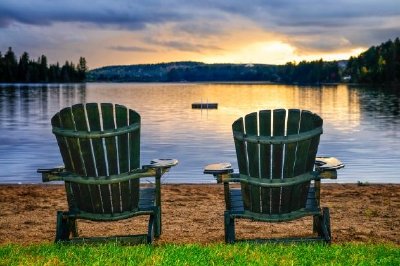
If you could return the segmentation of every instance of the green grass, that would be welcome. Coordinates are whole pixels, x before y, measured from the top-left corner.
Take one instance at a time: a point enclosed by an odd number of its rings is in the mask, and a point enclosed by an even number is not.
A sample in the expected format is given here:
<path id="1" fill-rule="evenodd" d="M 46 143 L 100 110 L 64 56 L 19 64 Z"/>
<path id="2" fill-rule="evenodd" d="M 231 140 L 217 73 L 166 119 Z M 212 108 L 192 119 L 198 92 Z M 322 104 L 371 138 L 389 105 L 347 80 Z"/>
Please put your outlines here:
<path id="1" fill-rule="evenodd" d="M 145 245 L 137 246 L 122 246 L 114 244 L 100 245 L 81 245 L 41 244 L 25 246 L 12 244 L 0 246 L 0 265 L 400 265 L 400 246 L 388 244 L 350 244 L 326 246 L 322 245 L 278 245 L 268 244 L 262 245 L 241 243 L 233 245 L 218 244 L 206 245 L 191 244 L 187 245 L 173 245 L 149 246 Z"/>

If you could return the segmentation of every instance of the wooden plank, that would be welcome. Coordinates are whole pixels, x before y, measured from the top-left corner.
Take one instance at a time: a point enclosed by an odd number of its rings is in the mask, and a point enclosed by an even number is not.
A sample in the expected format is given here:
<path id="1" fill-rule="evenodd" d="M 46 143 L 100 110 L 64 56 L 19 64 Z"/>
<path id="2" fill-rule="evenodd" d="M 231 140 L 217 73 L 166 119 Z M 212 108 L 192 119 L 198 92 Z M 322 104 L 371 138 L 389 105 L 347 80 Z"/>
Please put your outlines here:
<path id="1" fill-rule="evenodd" d="M 298 143 L 297 148 L 296 157 L 296 161 L 294 169 L 294 176 L 296 176 L 304 173 L 307 171 L 306 166 L 307 165 L 309 149 L 311 141 L 309 140 L 303 140 Z M 293 187 L 292 194 L 292 199 L 293 203 L 292 206 L 292 210 L 296 210 L 305 207 L 308 190 L 310 182 L 305 182 L 307 183 L 299 184 Z M 312 113 L 308 111 L 304 110 L 301 113 L 301 118 L 299 132 L 300 133 L 308 131 L 314 129 L 314 117 Z"/>
<path id="2" fill-rule="evenodd" d="M 105 139 L 105 144 L 107 157 L 108 167 L 108 175 L 114 175 L 119 174 L 118 171 L 118 159 L 116 142 L 116 138 L 114 137 L 108 137 L 103 139 Z M 103 125 L 103 129 L 106 130 L 111 129 L 115 129 L 115 124 L 113 106 L 111 103 L 101 103 L 101 108 Z"/>
<path id="3" fill-rule="evenodd" d="M 267 179 L 271 178 L 271 144 L 260 144 L 260 170 L 261 178 Z M 262 136 L 267 136 L 267 137 L 271 136 L 271 110 L 264 110 L 259 112 L 259 135 Z M 271 189 L 267 188 L 261 188 L 262 209 L 262 213 L 271 213 L 270 202 L 271 193 Z"/>
<path id="4" fill-rule="evenodd" d="M 308 155 L 309 148 L 310 144 L 310 140 L 305 140 L 298 143 L 297 148 L 296 158 L 296 162 L 294 170 L 294 175 L 296 176 L 305 173 Z M 314 124 L 313 117 L 312 113 L 308 111 L 302 111 L 300 124 L 299 133 L 302 133 L 310 130 L 314 128 Z"/>
<path id="5" fill-rule="evenodd" d="M 119 174 L 118 163 L 118 159 L 116 137 L 110 137 L 104 138 L 105 144 L 105 150 L 107 155 L 108 169 L 108 175 L 114 175 Z M 100 105 L 101 109 L 103 125 L 103 129 L 106 130 L 111 129 L 115 129 L 115 124 L 114 109 L 113 104 L 109 103 L 101 103 Z M 111 198 L 112 212 L 115 213 L 121 211 L 120 194 L 120 189 L 118 183 L 110 184 L 110 190 L 109 190 Z"/>
<path id="6" fill-rule="evenodd" d="M 311 139 L 309 150 L 309 152 L 306 164 L 306 171 L 312 171 L 314 168 L 315 160 L 317 153 L 320 139 L 320 135 L 317 135 Z M 323 127 L 323 121 L 318 115 L 314 114 L 313 117 L 313 121 L 314 123 L 313 128 Z"/>
<path id="7" fill-rule="evenodd" d="M 285 156 L 283 173 L 283 177 L 286 178 L 290 178 L 294 176 L 294 170 L 295 158 L 296 154 L 297 142 L 295 143 L 287 144 L 285 147 Z M 300 110 L 296 109 L 291 109 L 288 111 L 287 128 L 287 135 L 291 135 L 298 134 L 300 123 Z"/>
<path id="8" fill-rule="evenodd" d="M 130 151 L 130 170 L 136 169 L 140 167 L 140 129 L 130 133 L 129 143 Z M 129 110 L 129 125 L 136 123 L 141 123 L 141 119 L 139 114 L 133 110 Z"/>
<path id="9" fill-rule="evenodd" d="M 80 138 L 82 139 L 78 139 L 80 147 L 83 163 L 85 168 L 86 176 L 96 176 L 96 172 L 93 157 L 90 140 L 85 138 Z M 75 187 L 74 189 L 74 193 L 79 193 L 79 205 L 82 210 L 89 212 L 93 212 L 94 210 L 92 202 L 91 191 L 90 191 L 89 185 L 79 184 L 79 189 Z M 88 131 L 87 123 L 83 104 L 72 105 L 72 110 L 75 126 L 78 131 Z"/>
<path id="10" fill-rule="evenodd" d="M 124 134 L 117 137 L 118 148 L 119 168 L 120 173 L 124 173 L 129 171 L 129 149 L 128 145 L 129 141 L 128 140 L 129 134 Z M 130 194 L 129 182 L 120 182 L 121 200 L 121 211 L 128 211 L 132 209 L 132 204 Z M 116 122 L 117 128 L 124 127 L 128 125 L 128 111 L 126 107 L 121 105 L 116 105 L 115 108 Z"/>
<path id="11" fill-rule="evenodd" d="M 71 157 L 69 151 L 67 142 L 65 137 L 63 137 L 55 135 L 60 151 L 64 164 L 66 171 L 72 172 L 73 170 L 73 166 Z M 62 128 L 61 127 L 61 125 L 60 114 L 58 113 L 52 117 L 51 121 L 52 127 Z"/>
<path id="12" fill-rule="evenodd" d="M 275 144 L 272 148 L 272 179 L 282 179 L 283 155 L 284 144 Z M 284 136 L 285 132 L 285 128 L 286 110 L 282 109 L 278 109 L 273 111 L 273 136 Z M 272 188 L 271 202 L 271 213 L 273 214 L 280 213 L 281 199 L 281 188 Z"/>
<path id="13" fill-rule="evenodd" d="M 86 176 L 86 170 L 83 163 L 80 146 L 78 138 L 70 137 L 66 137 L 66 140 L 70 155 L 72 160 L 73 170 L 72 172 L 76 174 Z M 72 108 L 65 108 L 60 111 L 61 128 L 65 129 L 76 130 L 75 124 L 73 119 Z M 81 198 L 82 194 L 79 185 L 80 184 L 72 183 L 71 182 L 70 187 L 73 193 L 73 197 L 76 204 L 77 208 L 82 209 L 87 209 L 88 206 L 84 203 L 85 200 Z"/>
<path id="14" fill-rule="evenodd" d="M 293 143 L 287 144 L 285 146 L 283 176 L 285 178 L 289 178 L 293 177 L 293 173 L 294 169 L 295 159 L 297 144 L 297 142 Z M 287 127 L 287 131 L 286 135 L 293 135 L 298 134 L 300 122 L 300 110 L 296 109 L 289 109 L 288 112 Z M 282 187 L 281 209 L 281 213 L 286 213 L 290 212 L 292 203 L 292 194 L 293 186 Z"/>
<path id="15" fill-rule="evenodd" d="M 272 156 L 272 179 L 281 179 L 282 177 L 283 155 L 283 151 L 284 145 L 280 144 L 275 144 L 277 145 L 273 145 Z M 278 109 L 273 111 L 273 136 L 284 136 L 285 132 L 285 126 L 286 110 L 282 109 Z"/>
<path id="16" fill-rule="evenodd" d="M 66 138 L 66 139 L 71 157 L 72 161 L 73 168 L 73 172 L 79 175 L 86 175 L 86 171 L 83 164 L 80 150 L 80 146 L 77 138 L 67 137 Z M 65 108 L 60 111 L 60 115 L 61 127 L 64 129 L 76 130 L 73 119 L 71 108 Z"/>
<path id="17" fill-rule="evenodd" d="M 111 213 L 111 204 L 109 186 L 107 185 L 99 185 L 97 189 L 91 189 L 94 206 L 96 213 Z M 107 174 L 106 159 L 104 151 L 103 143 L 101 139 L 92 139 L 92 144 L 95 157 L 97 172 L 98 176 L 106 176 Z M 101 125 L 99 108 L 97 103 L 87 103 L 86 108 L 90 130 L 93 131 L 101 131 Z"/>
<path id="18" fill-rule="evenodd" d="M 92 143 L 95 160 L 96 164 L 97 174 L 99 176 L 105 176 L 107 175 L 105 155 L 104 154 L 104 149 L 103 144 L 101 139 L 92 139 L 91 141 Z M 93 131 L 101 131 L 100 115 L 99 113 L 98 104 L 96 103 L 88 103 L 87 105 L 86 103 L 86 108 L 89 124 L 90 130 Z"/>
<path id="19" fill-rule="evenodd" d="M 245 141 L 234 139 L 235 146 L 238 164 L 239 169 L 239 173 L 246 175 L 250 174 L 249 173 L 248 170 L 247 153 Z M 244 204 L 244 208 L 247 210 L 251 210 L 251 194 L 250 187 L 249 185 L 245 183 L 241 183 L 242 195 L 243 200 Z M 244 127 L 243 118 L 239 118 L 232 124 L 232 128 L 233 132 L 244 134 Z"/>
<path id="20" fill-rule="evenodd" d="M 255 177 L 260 178 L 259 167 L 259 145 L 256 143 L 246 143 L 247 149 L 248 164 L 249 174 L 251 177 Z M 246 135 L 251 136 L 258 136 L 257 113 L 255 112 L 252 113 L 245 116 L 245 125 Z M 260 187 L 255 185 L 249 185 L 251 201 L 251 211 L 256 212 L 261 212 L 260 201 Z"/>
<path id="21" fill-rule="evenodd" d="M 129 171 L 129 163 L 128 142 L 128 134 L 125 134 L 117 136 L 118 148 L 119 165 L 119 169 L 120 173 L 125 173 Z M 120 105 L 116 105 L 115 107 L 116 121 L 117 128 L 124 127 L 128 125 L 128 111 L 126 107 Z"/>
<path id="22" fill-rule="evenodd" d="M 79 145 L 80 143 L 82 157 L 86 171 L 86 176 L 96 176 L 95 163 L 93 160 L 93 156 L 91 146 L 90 140 L 85 138 L 81 138 L 83 139 L 79 139 Z M 76 128 L 79 131 L 88 131 L 87 121 L 83 104 L 77 104 L 72 106 L 72 111 Z"/>
<path id="23" fill-rule="evenodd" d="M 130 170 L 136 169 L 140 167 L 140 129 L 129 134 L 129 144 L 130 162 L 129 164 Z M 130 193 L 132 208 L 137 208 L 139 201 L 139 179 L 130 180 L 130 189 L 131 193 Z M 140 115 L 136 112 L 130 109 L 129 112 L 129 125 L 136 123 L 141 123 L 141 119 Z"/>

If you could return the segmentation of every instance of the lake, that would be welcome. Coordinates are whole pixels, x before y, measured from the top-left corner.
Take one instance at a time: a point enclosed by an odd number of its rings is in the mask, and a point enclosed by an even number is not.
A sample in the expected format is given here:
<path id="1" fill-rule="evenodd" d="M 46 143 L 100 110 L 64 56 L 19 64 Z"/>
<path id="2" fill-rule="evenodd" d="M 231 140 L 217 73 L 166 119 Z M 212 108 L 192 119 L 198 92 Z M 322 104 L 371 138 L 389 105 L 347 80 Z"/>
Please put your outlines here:
<path id="1" fill-rule="evenodd" d="M 177 83 L 173 84 L 153 83 L 90 83 L 82 84 L 0 85 L 0 183 L 41 183 L 41 176 L 36 173 L 36 169 L 62 165 L 62 161 L 55 138 L 51 132 L 50 118 L 62 108 L 78 103 L 91 102 L 109 102 L 122 104 L 139 112 L 142 118 L 141 159 L 142 164 L 147 164 L 152 158 L 178 158 L 179 164 L 163 177 L 163 183 L 210 183 L 215 182 L 212 176 L 202 174 L 203 167 L 210 163 L 230 161 L 237 170 L 236 158 L 231 130 L 232 122 L 245 114 L 263 109 L 290 108 L 306 109 L 319 114 L 324 120 L 324 132 L 321 138 L 318 154 L 338 157 L 347 166 L 340 170 L 338 180 L 331 182 L 350 183 L 360 182 L 379 183 L 400 183 L 399 173 L 400 159 L 400 92 L 379 89 L 344 85 L 315 87 L 262 84 L 213 84 Z M 218 102 L 218 110 L 201 110 L 191 109 L 191 103 L 200 102 Z"/>

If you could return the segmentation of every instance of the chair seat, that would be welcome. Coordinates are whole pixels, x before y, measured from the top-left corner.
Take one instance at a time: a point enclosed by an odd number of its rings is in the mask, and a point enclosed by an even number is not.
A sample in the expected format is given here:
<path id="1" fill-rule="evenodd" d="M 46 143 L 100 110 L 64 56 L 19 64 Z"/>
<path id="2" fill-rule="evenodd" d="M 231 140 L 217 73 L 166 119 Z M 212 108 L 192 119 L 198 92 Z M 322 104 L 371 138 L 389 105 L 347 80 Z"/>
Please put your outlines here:
<path id="1" fill-rule="evenodd" d="M 146 187 L 140 189 L 138 209 L 133 210 L 129 211 L 109 213 L 103 214 L 92 213 L 83 211 L 71 211 L 64 213 L 71 217 L 78 218 L 87 219 L 95 221 L 113 221 L 130 218 L 138 215 L 149 214 L 153 213 L 155 209 L 155 198 L 156 190 L 154 185 L 150 187 Z"/>
<path id="2" fill-rule="evenodd" d="M 256 215 L 249 215 L 252 217 L 248 217 L 249 212 L 245 212 L 243 202 L 242 196 L 242 192 L 240 188 L 230 188 L 230 208 L 229 212 L 233 215 L 239 217 L 257 219 L 258 216 L 262 220 L 266 221 L 270 220 L 273 221 L 279 220 L 283 221 L 286 220 L 290 220 L 315 213 L 316 214 L 320 212 L 320 209 L 316 199 L 315 188 L 314 186 L 310 186 L 308 193 L 307 200 L 305 208 L 295 212 L 291 215 L 290 213 L 286 214 L 272 214 L 274 215 L 264 213 Z"/>
<path id="3" fill-rule="evenodd" d="M 155 186 L 153 186 L 151 187 L 142 188 L 140 189 L 139 206 L 139 210 L 148 210 L 152 209 L 155 205 Z"/>

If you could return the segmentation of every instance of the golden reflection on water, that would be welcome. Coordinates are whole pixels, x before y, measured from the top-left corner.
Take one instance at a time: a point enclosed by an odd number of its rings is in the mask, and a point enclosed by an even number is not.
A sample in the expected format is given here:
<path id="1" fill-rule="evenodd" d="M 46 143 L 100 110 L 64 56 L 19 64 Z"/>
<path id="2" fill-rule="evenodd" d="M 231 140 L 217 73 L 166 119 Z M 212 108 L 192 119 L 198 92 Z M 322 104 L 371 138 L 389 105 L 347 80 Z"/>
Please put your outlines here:
<path id="1" fill-rule="evenodd" d="M 83 102 L 108 102 L 122 104 L 139 112 L 142 118 L 141 151 L 142 163 L 148 163 L 150 159 L 174 157 L 179 159 L 180 163 L 169 176 L 172 180 L 165 182 L 213 182 L 212 177 L 202 175 L 203 166 L 210 163 L 229 160 L 235 166 L 235 154 L 231 126 L 234 120 L 249 113 L 264 109 L 292 108 L 309 110 L 319 114 L 324 120 L 324 131 L 319 148 L 319 154 L 339 157 L 347 166 L 340 173 L 340 182 L 354 182 L 358 180 L 372 182 L 398 182 L 398 167 L 400 155 L 399 136 L 399 95 L 373 88 L 349 87 L 345 85 L 331 86 L 291 86 L 267 84 L 195 84 L 177 83 L 173 84 L 157 83 L 89 83 L 85 85 L 28 85 L 5 88 L 0 87 L 0 134 L 0 168 L 4 170 L 0 177 L 0 182 L 40 182 L 40 176 L 34 176 L 37 168 L 59 165 L 61 160 L 55 139 L 51 132 L 50 119 L 52 115 L 64 107 Z M 218 102 L 218 110 L 196 110 L 191 108 L 192 102 Z"/>
<path id="2" fill-rule="evenodd" d="M 231 124 L 238 118 L 252 112 L 267 109 L 292 108 L 309 110 L 319 114 L 324 120 L 325 125 L 340 131 L 352 131 L 360 125 L 360 109 L 359 96 L 356 90 L 350 90 L 346 85 L 314 87 L 308 86 L 297 86 L 261 84 L 143 84 L 121 83 L 123 84 L 88 84 L 87 101 L 120 103 L 138 111 L 141 115 L 144 130 L 161 141 L 168 143 L 173 142 L 173 136 L 178 139 L 191 137 L 197 139 L 214 134 L 231 139 Z M 193 102 L 218 102 L 218 110 L 195 110 L 190 108 Z"/>

